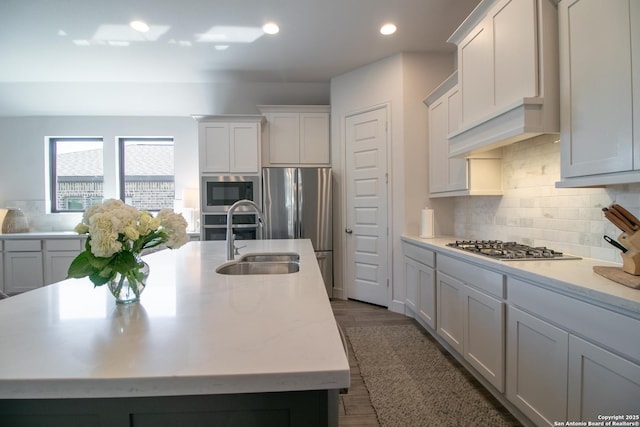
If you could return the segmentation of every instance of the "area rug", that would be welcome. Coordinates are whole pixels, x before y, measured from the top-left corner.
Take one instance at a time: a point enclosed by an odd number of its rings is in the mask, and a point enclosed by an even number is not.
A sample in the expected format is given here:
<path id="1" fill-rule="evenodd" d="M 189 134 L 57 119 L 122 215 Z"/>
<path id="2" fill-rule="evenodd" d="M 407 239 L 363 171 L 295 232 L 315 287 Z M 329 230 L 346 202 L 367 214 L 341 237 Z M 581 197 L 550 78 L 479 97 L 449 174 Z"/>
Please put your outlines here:
<path id="1" fill-rule="evenodd" d="M 382 427 L 441 426 L 517 426 L 521 425 L 505 409 L 492 402 L 492 398 L 472 384 L 473 380 L 442 353 L 432 339 L 426 336 L 414 325 L 391 325 L 389 326 L 351 327 L 346 330 L 372 403 Z"/>

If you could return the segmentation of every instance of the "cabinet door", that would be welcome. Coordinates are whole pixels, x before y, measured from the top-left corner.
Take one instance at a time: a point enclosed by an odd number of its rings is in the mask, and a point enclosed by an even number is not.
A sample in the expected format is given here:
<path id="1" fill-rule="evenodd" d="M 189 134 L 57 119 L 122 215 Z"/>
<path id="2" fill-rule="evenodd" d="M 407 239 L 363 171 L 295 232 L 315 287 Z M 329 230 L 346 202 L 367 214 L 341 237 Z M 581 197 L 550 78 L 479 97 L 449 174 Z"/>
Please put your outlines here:
<path id="1" fill-rule="evenodd" d="M 78 251 L 57 251 L 53 252 L 45 252 L 44 267 L 44 281 L 45 285 L 55 283 L 66 279 L 69 266 L 78 254 Z"/>
<path id="2" fill-rule="evenodd" d="M 325 113 L 300 113 L 300 164 L 330 164 L 330 157 L 329 114 Z"/>
<path id="3" fill-rule="evenodd" d="M 493 70 L 493 54 L 492 33 L 490 16 L 487 16 L 461 43 L 458 47 L 459 75 L 462 94 L 462 120 L 463 126 L 480 119 L 492 112 L 494 103 Z"/>
<path id="4" fill-rule="evenodd" d="M 559 4 L 561 99 L 561 161 L 563 178 L 632 170 L 633 157 L 632 140 L 632 100 L 630 8 L 630 0 L 565 0 Z"/>
<path id="5" fill-rule="evenodd" d="M 598 415 L 609 414 L 629 414 L 638 415 L 640 392 L 640 365 L 633 363 L 595 345 L 574 336 L 570 336 L 569 345 L 569 384 L 568 419 L 591 421 L 598 421 Z"/>
<path id="6" fill-rule="evenodd" d="M 407 315 L 416 315 L 419 298 L 419 285 L 420 275 L 418 263 L 410 258 L 406 257 L 404 259 L 405 286 L 405 304 L 412 312 Z"/>
<path id="7" fill-rule="evenodd" d="M 446 93 L 429 107 L 429 185 L 431 193 L 463 190 L 467 188 L 466 160 L 462 158 L 449 158 L 449 143 L 447 135 L 457 129 L 459 125 L 461 108 L 460 103 L 460 92 L 457 86 Z"/>
<path id="8" fill-rule="evenodd" d="M 463 354 L 463 333 L 464 303 L 463 294 L 464 284 L 460 281 L 438 270 L 437 275 L 437 333 L 455 349 L 458 353 Z"/>
<path id="9" fill-rule="evenodd" d="M 259 131 L 257 123 L 231 123 L 229 126 L 229 172 L 252 173 L 257 173 L 259 168 Z"/>
<path id="10" fill-rule="evenodd" d="M 300 140 L 300 130 L 299 113 L 273 113 L 268 115 L 269 127 L 269 162 L 275 164 L 298 164 L 300 157 L 299 138 Z"/>
<path id="11" fill-rule="evenodd" d="M 553 425 L 554 421 L 567 420 L 568 333 L 542 320 L 510 306 L 508 312 L 507 361 L 507 398 L 537 425 Z"/>
<path id="12" fill-rule="evenodd" d="M 504 358 L 504 303 L 473 288 L 465 286 L 464 346 L 464 358 L 486 378 L 499 392 L 504 392 L 504 371 L 505 367 Z"/>
<path id="13" fill-rule="evenodd" d="M 436 328 L 436 295 L 435 276 L 434 269 L 419 263 L 418 277 L 419 295 L 418 316 L 429 326 L 434 329 Z"/>
<path id="14" fill-rule="evenodd" d="M 229 172 L 230 168 L 229 157 L 230 159 L 229 144 L 230 136 L 228 123 L 202 123 L 199 128 L 200 136 L 199 134 L 200 172 Z"/>
<path id="15" fill-rule="evenodd" d="M 43 276 L 43 261 L 41 252 L 4 252 L 4 269 L 5 277 L 4 284 L 5 292 L 9 294 L 24 292 L 42 287 L 44 283 Z"/>
<path id="16" fill-rule="evenodd" d="M 494 66 L 495 106 L 499 108 L 509 105 L 525 97 L 531 97 L 538 96 L 538 85 L 537 36 L 536 0 L 503 0 L 490 12 L 492 24 L 494 47 Z"/>

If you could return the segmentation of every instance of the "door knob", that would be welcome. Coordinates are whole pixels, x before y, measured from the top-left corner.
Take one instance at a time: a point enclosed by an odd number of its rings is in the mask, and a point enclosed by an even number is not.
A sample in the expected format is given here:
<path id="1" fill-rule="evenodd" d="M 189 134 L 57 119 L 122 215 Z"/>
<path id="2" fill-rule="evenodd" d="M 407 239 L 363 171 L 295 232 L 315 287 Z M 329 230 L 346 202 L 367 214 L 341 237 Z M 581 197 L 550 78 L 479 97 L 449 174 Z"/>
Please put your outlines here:
<path id="1" fill-rule="evenodd" d="M 351 230 L 353 229 L 347 228 L 346 227 L 345 232 L 348 234 L 352 234 L 353 231 Z"/>

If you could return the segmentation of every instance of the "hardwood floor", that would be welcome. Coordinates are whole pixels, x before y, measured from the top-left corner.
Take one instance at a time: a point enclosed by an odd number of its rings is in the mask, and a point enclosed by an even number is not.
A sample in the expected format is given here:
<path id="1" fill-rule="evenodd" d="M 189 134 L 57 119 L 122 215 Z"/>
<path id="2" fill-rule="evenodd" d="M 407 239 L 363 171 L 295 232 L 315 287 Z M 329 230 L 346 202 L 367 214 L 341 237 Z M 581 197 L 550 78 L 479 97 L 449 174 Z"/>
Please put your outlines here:
<path id="1" fill-rule="evenodd" d="M 497 400 L 463 367 L 413 319 L 397 313 L 391 312 L 387 308 L 351 300 L 332 300 L 331 304 L 336 320 L 344 332 L 347 327 L 413 324 L 418 325 L 420 330 L 439 347 L 443 354 L 464 373 L 474 388 L 478 390 L 490 400 L 496 408 L 512 420 L 514 425 L 520 425 Z M 360 374 L 351 344 L 347 339 L 351 377 L 351 386 L 346 394 L 341 394 L 339 404 L 339 427 L 380 427 L 377 416 L 370 400 L 369 393 Z"/>

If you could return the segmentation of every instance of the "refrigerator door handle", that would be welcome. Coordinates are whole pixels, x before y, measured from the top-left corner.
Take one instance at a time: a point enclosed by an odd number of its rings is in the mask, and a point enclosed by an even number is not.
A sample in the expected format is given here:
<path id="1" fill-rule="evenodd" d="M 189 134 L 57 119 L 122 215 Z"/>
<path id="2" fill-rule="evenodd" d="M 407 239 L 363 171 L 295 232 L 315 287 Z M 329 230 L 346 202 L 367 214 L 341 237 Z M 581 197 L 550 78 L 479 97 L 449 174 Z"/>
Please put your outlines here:
<path id="1" fill-rule="evenodd" d="M 296 195 L 295 200 L 296 204 L 295 225 L 295 238 L 300 238 L 304 235 L 302 219 L 303 211 L 303 205 L 304 201 L 302 188 L 304 184 L 302 178 L 302 172 L 299 167 L 296 171 L 295 178 Z"/>

